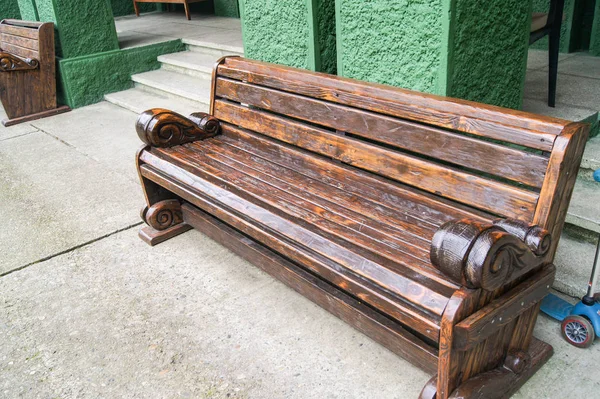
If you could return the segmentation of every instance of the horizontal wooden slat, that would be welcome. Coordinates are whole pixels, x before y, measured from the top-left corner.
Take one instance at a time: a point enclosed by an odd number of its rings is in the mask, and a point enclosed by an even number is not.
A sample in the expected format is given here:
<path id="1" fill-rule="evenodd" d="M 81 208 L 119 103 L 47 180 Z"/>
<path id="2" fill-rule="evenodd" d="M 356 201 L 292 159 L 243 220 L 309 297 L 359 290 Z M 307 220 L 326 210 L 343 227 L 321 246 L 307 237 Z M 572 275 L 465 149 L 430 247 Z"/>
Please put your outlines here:
<path id="1" fill-rule="evenodd" d="M 46 22 L 32 21 L 28 21 L 13 19 L 4 19 L 0 24 L 2 26 L 27 27 L 25 28 L 37 29 L 41 28 L 43 25 L 47 25 L 51 23 Z"/>
<path id="2" fill-rule="evenodd" d="M 160 154 L 170 162 L 212 184 L 216 184 L 248 202 L 247 207 L 248 216 L 261 218 L 261 223 L 271 223 L 269 227 L 310 248 L 323 256 L 372 281 L 410 302 L 441 316 L 448 298 L 455 291 L 433 281 L 429 281 L 408 267 L 396 267 L 394 272 L 381 265 L 389 263 L 381 257 L 363 250 L 369 246 L 369 241 L 349 229 L 328 221 L 322 217 L 313 217 L 300 206 L 310 206 L 305 202 L 297 202 L 293 206 L 293 199 L 280 194 L 272 187 L 269 192 L 267 187 L 253 187 L 240 181 L 232 170 L 220 171 L 210 165 L 210 161 L 203 159 L 197 161 L 204 162 L 201 169 L 188 158 L 183 158 L 179 151 L 175 154 L 165 151 Z M 412 262 L 413 268 L 417 261 L 401 252 L 396 252 L 397 261 Z M 374 250 L 378 249 L 384 251 L 383 246 L 371 240 L 370 244 Z M 272 197 L 266 196 L 267 191 Z"/>
<path id="3" fill-rule="evenodd" d="M 18 36 L 35 40 L 39 40 L 39 30 L 34 28 L 14 26 L 5 24 L 0 24 L 0 32 L 7 34 Z"/>
<path id="4" fill-rule="evenodd" d="M 11 53 L 24 58 L 39 59 L 39 53 L 38 51 L 25 48 L 11 44 L 3 43 L 1 48 L 6 52 Z"/>
<path id="5" fill-rule="evenodd" d="M 228 58 L 224 65 L 219 66 L 218 75 L 308 96 L 429 124 L 479 135 L 543 150 L 551 150 L 555 135 L 561 132 L 567 121 L 535 115 L 467 101 L 442 97 L 395 88 L 388 86 L 362 82 L 324 74 L 312 73 L 288 67 L 246 60 L 242 58 Z"/>
<path id="6" fill-rule="evenodd" d="M 5 44 L 10 44 L 36 51 L 39 49 L 39 40 L 31 39 L 25 37 L 2 33 L 0 36 L 0 48 L 4 48 Z"/>
<path id="7" fill-rule="evenodd" d="M 437 350 L 411 334 L 403 327 L 325 282 L 252 240 L 216 219 L 192 206 L 185 203 L 182 207 L 184 221 L 201 231 L 209 237 L 255 265 L 355 328 L 407 360 L 433 375 L 437 372 Z"/>
<path id="8" fill-rule="evenodd" d="M 262 202 L 267 204 L 272 209 L 279 209 L 280 213 L 293 215 L 329 235 L 335 235 L 334 239 L 358 254 L 382 264 L 388 269 L 396 273 L 403 274 L 424 284 L 449 298 L 458 287 L 452 283 L 429 262 L 430 240 L 425 241 L 405 231 L 393 228 L 329 201 L 336 199 L 340 191 L 332 187 L 324 188 L 320 195 L 312 195 L 301 188 L 278 179 L 265 173 L 255 174 L 250 164 L 228 163 L 220 150 L 212 151 L 209 146 L 199 148 L 196 144 L 173 149 L 173 158 L 182 159 L 204 170 L 208 170 L 219 175 L 229 183 L 254 194 Z M 218 140 L 208 140 L 205 142 L 213 142 Z"/>
<path id="9" fill-rule="evenodd" d="M 151 154 L 144 152 L 140 157 L 149 165 L 140 165 L 141 175 L 153 181 L 219 219 L 255 239 L 275 251 L 301 264 L 333 284 L 356 296 L 365 302 L 387 314 L 425 336 L 435 341 L 439 340 L 439 315 L 424 313 L 408 303 L 378 288 L 368 281 L 352 274 L 348 274 L 348 270 L 324 258 L 310 249 L 296 244 L 280 235 L 279 229 L 273 229 L 248 220 L 246 202 L 227 192 Z M 214 195 L 213 190 L 222 191 L 222 195 Z M 227 200 L 225 204 L 216 200 L 217 196 L 221 200 Z M 262 214 L 269 217 L 270 213 L 263 210 Z M 239 206 L 244 208 L 240 213 Z"/>
<path id="10" fill-rule="evenodd" d="M 249 129 L 282 141 L 339 160 L 343 162 L 396 180 L 419 188 L 426 191 L 482 209 L 508 217 L 515 217 L 530 220 L 533 214 L 537 200 L 537 194 L 530 191 L 524 190 L 415 157 L 372 145 L 349 137 L 334 134 L 323 129 L 317 128 L 261 111 L 249 109 L 239 105 L 227 104 L 218 101 L 215 107 L 215 115 L 223 121 Z M 251 98 L 244 93 L 239 93 L 247 102 L 252 102 Z M 228 92 L 229 97 L 237 97 L 238 95 Z M 219 94 L 225 93 L 222 85 Z M 232 125 L 224 129 L 236 129 Z"/>
<path id="11" fill-rule="evenodd" d="M 466 136 L 427 126 L 341 105 L 326 102 L 292 94 L 266 89 L 229 80 L 219 79 L 217 83 L 217 93 L 231 99 L 230 91 L 238 92 L 238 98 L 257 107 L 302 119 L 371 140 L 386 144 L 454 164 L 505 178 L 531 186 L 541 187 L 548 162 L 546 157 Z"/>
<path id="12" fill-rule="evenodd" d="M 228 145 L 270 160 L 272 162 L 295 171 L 308 177 L 324 182 L 358 198 L 364 198 L 375 203 L 378 208 L 382 207 L 396 213 L 398 224 L 407 230 L 419 232 L 419 228 L 427 229 L 427 225 L 436 230 L 445 222 L 465 218 L 491 224 L 492 216 L 460 204 L 380 177 L 371 173 L 339 163 L 323 157 L 316 157 L 313 153 L 275 141 L 258 133 L 241 129 L 225 129 L 219 138 Z"/>
<path id="13" fill-rule="evenodd" d="M 465 351 L 472 348 L 500 329 L 514 321 L 523 313 L 541 301 L 547 294 L 554 280 L 555 270 L 554 265 L 550 264 L 541 272 L 536 274 L 514 288 L 504 295 L 494 300 L 483 308 L 459 323 L 455 326 L 453 346 L 456 350 Z"/>

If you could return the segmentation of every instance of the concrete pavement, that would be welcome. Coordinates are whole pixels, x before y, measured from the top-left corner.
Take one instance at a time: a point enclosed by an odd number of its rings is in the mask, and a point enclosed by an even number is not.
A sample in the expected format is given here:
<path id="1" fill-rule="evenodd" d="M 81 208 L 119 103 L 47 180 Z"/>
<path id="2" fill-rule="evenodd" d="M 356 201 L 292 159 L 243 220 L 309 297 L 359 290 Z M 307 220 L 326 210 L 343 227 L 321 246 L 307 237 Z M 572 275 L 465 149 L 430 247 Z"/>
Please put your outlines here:
<path id="1" fill-rule="evenodd" d="M 139 145 L 133 126 L 137 115 L 105 102 L 13 128 L 0 128 L 0 286 L 0 398 L 402 398 L 415 398 L 429 376 L 198 232 L 192 231 L 151 249 L 137 238 L 138 210 L 143 202 L 132 159 Z M 513 397 L 522 398 L 594 397 L 599 390 L 600 343 L 585 351 L 570 346 L 561 339 L 558 324 L 541 315 L 535 334 L 555 347 L 555 357 Z"/>

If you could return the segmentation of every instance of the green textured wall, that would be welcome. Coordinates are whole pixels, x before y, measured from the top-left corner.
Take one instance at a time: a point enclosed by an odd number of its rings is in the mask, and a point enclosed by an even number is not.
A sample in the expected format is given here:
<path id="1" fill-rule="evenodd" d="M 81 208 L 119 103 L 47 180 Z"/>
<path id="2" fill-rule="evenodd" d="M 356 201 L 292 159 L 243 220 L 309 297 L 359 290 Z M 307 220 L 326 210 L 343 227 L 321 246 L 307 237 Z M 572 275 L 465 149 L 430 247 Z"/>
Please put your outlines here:
<path id="1" fill-rule="evenodd" d="M 600 0 L 596 0 L 596 5 L 594 15 L 594 19 L 592 31 L 591 35 L 590 48 L 590 53 L 593 55 L 600 56 Z"/>
<path id="2" fill-rule="evenodd" d="M 331 74 L 337 74 L 337 54 L 336 35 L 335 12 L 335 0 L 316 0 L 317 21 L 316 25 L 317 29 L 318 43 L 319 71 L 325 72 Z"/>
<path id="3" fill-rule="evenodd" d="M 59 60 L 59 86 L 61 90 L 60 100 L 71 107 L 76 108 L 101 101 L 104 94 L 124 90 L 133 86 L 130 75 L 160 68 L 160 63 L 156 60 L 159 55 L 185 50 L 185 45 L 179 40 L 172 41 L 122 50 L 117 50 L 78 57 Z"/>
<path id="4" fill-rule="evenodd" d="M 444 41 L 446 26 L 442 16 L 447 14 L 448 0 L 372 0 L 368 1 L 336 0 L 338 63 L 338 74 L 362 80 L 383 83 L 425 92 L 442 94 L 445 90 L 445 64 L 442 59 L 446 51 L 446 45 Z"/>
<path id="5" fill-rule="evenodd" d="M 21 19 L 29 21 L 39 21 L 39 19 L 36 5 L 35 0 L 17 0 L 20 11 Z"/>
<path id="6" fill-rule="evenodd" d="M 531 8 L 531 3 L 523 0 L 372 0 L 366 1 L 336 0 L 338 74 L 361 80 L 377 82 L 418 91 L 468 99 L 513 108 L 520 108 L 526 67 Z"/>
<path id="7" fill-rule="evenodd" d="M 18 1 L 16 0 L 0 0 L 0 20 L 5 19 L 20 19 L 21 16 L 19 8 Z"/>
<path id="8" fill-rule="evenodd" d="M 119 48 L 111 7 L 109 0 L 36 0 L 37 8 L 40 21 L 55 22 L 57 49 L 57 56 L 65 58 L 78 57 L 84 55 L 114 50 Z"/>
<path id="9" fill-rule="evenodd" d="M 214 0 L 214 7 L 215 15 L 219 16 L 240 18 L 238 4 L 238 0 Z"/>
<path id="10" fill-rule="evenodd" d="M 315 69 L 313 34 L 311 30 L 312 19 L 309 13 L 309 1 L 301 0 L 240 0 L 240 7 L 242 15 L 242 24 L 245 53 L 247 57 L 264 61 L 283 64 L 295 67 L 309 69 Z"/>
<path id="11" fill-rule="evenodd" d="M 449 88 L 448 95 L 455 97 L 513 108 L 521 108 L 523 84 L 526 68 L 531 8 L 531 4 L 522 0 L 456 0 L 454 11 L 451 57 L 449 68 Z"/>

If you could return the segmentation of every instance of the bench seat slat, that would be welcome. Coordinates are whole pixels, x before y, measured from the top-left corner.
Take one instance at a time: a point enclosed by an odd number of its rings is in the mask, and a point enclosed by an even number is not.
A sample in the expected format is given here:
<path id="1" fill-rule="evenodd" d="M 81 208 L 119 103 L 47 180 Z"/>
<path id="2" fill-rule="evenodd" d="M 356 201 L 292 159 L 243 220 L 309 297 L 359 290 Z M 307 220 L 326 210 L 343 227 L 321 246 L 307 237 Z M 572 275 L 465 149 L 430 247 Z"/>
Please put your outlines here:
<path id="1" fill-rule="evenodd" d="M 256 181 L 254 188 L 249 182 L 244 183 L 231 169 L 220 170 L 215 167 L 214 162 L 204 158 L 194 160 L 184 156 L 178 148 L 176 152 L 161 151 L 161 156 L 180 167 L 191 172 L 205 180 L 226 188 L 230 192 L 254 205 L 253 210 L 266 211 L 291 223 L 288 238 L 297 241 L 357 274 L 376 282 L 380 286 L 425 309 L 441 316 L 448 299 L 454 291 L 432 281 L 425 280 L 417 273 L 407 267 L 402 268 L 398 262 L 415 264 L 415 260 L 400 252 L 395 253 L 397 259 L 395 271 L 390 270 L 393 265 L 376 252 L 386 250 L 378 242 L 365 236 L 303 209 L 299 201 L 293 206 L 291 196 L 283 194 Z M 305 201 L 304 206 L 308 206 Z"/>
<path id="2" fill-rule="evenodd" d="M 457 200 L 469 205 L 488 211 L 511 217 L 531 219 L 538 199 L 538 193 L 522 189 L 445 166 L 423 159 L 388 149 L 297 122 L 291 119 L 233 104 L 218 102 L 215 107 L 215 116 L 226 122 L 243 127 L 302 148 L 324 155 L 332 157 L 343 162 L 414 186 L 438 195 Z M 238 90 L 237 94 L 227 93 L 231 97 L 241 97 L 252 103 L 249 95 Z M 256 100 L 257 104 L 261 102 L 275 100 L 271 99 Z"/>
<path id="3" fill-rule="evenodd" d="M 371 173 L 347 166 L 341 163 L 334 163 L 328 158 L 316 156 L 312 153 L 277 142 L 259 134 L 250 131 L 237 128 L 228 124 L 223 124 L 221 140 L 229 145 L 265 158 L 279 165 L 293 170 L 308 177 L 316 179 L 335 187 L 351 195 L 367 199 L 380 206 L 395 212 L 401 220 L 405 219 L 408 224 L 400 226 L 412 231 L 411 224 L 427 229 L 427 225 L 432 226 L 435 230 L 446 222 L 458 218 L 469 218 L 473 220 L 483 222 L 489 221 L 493 218 L 489 215 L 441 198 L 430 195 L 380 177 Z"/>
<path id="4" fill-rule="evenodd" d="M 492 138 L 543 150 L 550 150 L 556 136 L 562 131 L 565 122 L 559 119 L 537 116 L 533 119 L 531 114 L 467 101 L 414 92 L 371 83 L 359 82 L 349 79 L 318 73 L 312 73 L 282 66 L 241 59 L 229 58 L 224 64 L 219 66 L 218 75 L 290 92 L 370 110 L 380 113 Z"/>
<path id="5" fill-rule="evenodd" d="M 378 287 L 369 281 L 355 274 L 350 273 L 347 269 L 313 251 L 314 244 L 309 247 L 303 246 L 281 234 L 281 230 L 292 229 L 295 237 L 300 237 L 310 232 L 250 203 L 187 171 L 146 152 L 141 156 L 145 164 L 140 167 L 142 176 L 158 183 L 200 208 L 283 255 L 290 258 L 334 284 L 413 329 L 423 336 L 435 341 L 439 339 L 440 316 L 425 311 Z M 252 218 L 248 215 L 251 209 L 257 211 Z"/>
<path id="6" fill-rule="evenodd" d="M 426 223 L 415 217 L 381 205 L 357 194 L 352 194 L 320 180 L 312 178 L 292 169 L 235 146 L 234 143 L 228 143 L 224 140 L 213 140 L 208 144 L 196 143 L 195 147 L 199 149 L 209 147 L 220 157 L 221 161 L 226 162 L 230 165 L 237 164 L 244 167 L 250 167 L 258 173 L 266 174 L 275 173 L 276 180 L 295 185 L 311 195 L 319 196 L 335 187 L 334 197 L 318 197 L 325 203 L 331 204 L 334 202 L 360 215 L 364 215 L 391 229 L 396 234 L 412 236 L 419 240 L 429 243 L 437 228 L 436 224 Z"/>
<path id="7" fill-rule="evenodd" d="M 428 263 L 429 255 L 429 241 L 417 236 L 390 227 L 330 201 L 331 198 L 335 198 L 337 193 L 333 190 L 324 189 L 321 193 L 324 197 L 306 191 L 296 185 L 281 180 L 273 175 L 256 171 L 251 164 L 228 162 L 220 152 L 215 152 L 210 144 L 198 148 L 196 145 L 192 151 L 199 149 L 202 158 L 195 152 L 191 152 L 189 148 L 183 147 L 175 149 L 186 160 L 204 165 L 210 165 L 223 171 L 233 183 L 249 184 L 248 191 L 255 189 L 258 196 L 268 191 L 267 201 L 274 201 L 301 214 L 311 212 L 310 219 L 319 218 L 344 226 L 350 229 L 382 244 L 377 246 L 384 254 L 389 255 L 391 262 L 395 260 L 396 251 L 406 254 L 409 259 L 419 264 Z M 363 237 L 357 236 L 356 243 L 362 242 Z M 352 246 L 352 241 L 347 244 Z"/>
<path id="8" fill-rule="evenodd" d="M 243 187 L 260 198 L 263 189 L 258 182 L 255 187 L 238 182 L 234 170 L 241 170 L 264 182 L 268 182 L 274 185 L 266 187 L 269 192 L 267 201 L 273 207 L 279 207 L 280 211 L 299 214 L 321 231 L 320 235 L 328 235 L 332 240 L 343 241 L 341 244 L 358 252 L 362 252 L 366 258 L 385 264 L 386 268 L 400 274 L 405 274 L 409 277 L 420 281 L 431 280 L 428 286 L 449 298 L 458 287 L 454 283 L 447 283 L 447 278 L 431 265 L 429 258 L 429 241 L 419 240 L 420 247 L 404 241 L 410 237 L 406 232 L 395 230 L 395 236 L 385 235 L 384 230 L 391 231 L 385 225 L 346 209 L 341 204 L 336 206 L 324 198 L 309 194 L 303 188 L 287 184 L 266 174 L 256 176 L 248 170 L 253 169 L 253 165 L 238 163 L 221 171 L 231 183 Z M 209 145 L 198 148 L 196 144 L 190 148 L 180 147 L 177 151 L 179 156 L 198 166 L 215 165 L 217 159 L 223 160 L 223 156 L 211 150 Z M 322 192 L 322 196 L 336 197 L 340 190 L 334 190 L 331 186 L 328 190 Z M 212 160 L 196 156 L 199 151 Z M 313 211 L 309 216 L 303 215 L 304 209 Z M 214 142 L 219 140 L 209 140 Z"/>

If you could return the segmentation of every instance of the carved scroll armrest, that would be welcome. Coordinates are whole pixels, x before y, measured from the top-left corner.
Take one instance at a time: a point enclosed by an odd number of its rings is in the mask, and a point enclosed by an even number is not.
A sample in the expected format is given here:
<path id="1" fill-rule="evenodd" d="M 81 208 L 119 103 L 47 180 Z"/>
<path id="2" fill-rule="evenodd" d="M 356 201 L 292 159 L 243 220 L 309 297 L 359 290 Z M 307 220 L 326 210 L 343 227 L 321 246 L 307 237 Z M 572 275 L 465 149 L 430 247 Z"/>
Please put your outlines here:
<path id="1" fill-rule="evenodd" d="M 154 108 L 141 113 L 136 123 L 136 130 L 140 139 L 147 144 L 156 147 L 170 147 L 208 138 L 217 135 L 220 129 L 220 123 L 218 119 L 208 114 L 200 112 L 191 114 L 188 118 L 174 112 L 167 110 L 158 108 Z"/>
<path id="2" fill-rule="evenodd" d="M 7 72 L 27 70 L 33 70 L 39 68 L 39 62 L 37 59 L 25 58 L 0 50 L 0 72 Z"/>
<path id="3" fill-rule="evenodd" d="M 481 288 L 487 291 L 492 291 L 510 282 L 531 270 L 550 262 L 550 250 L 552 239 L 548 232 L 538 226 L 532 226 L 515 219 L 496 220 L 493 224 L 484 224 L 468 220 L 462 220 L 445 223 L 435 234 L 432 241 L 430 255 L 432 264 L 456 282 L 470 288 Z"/>

